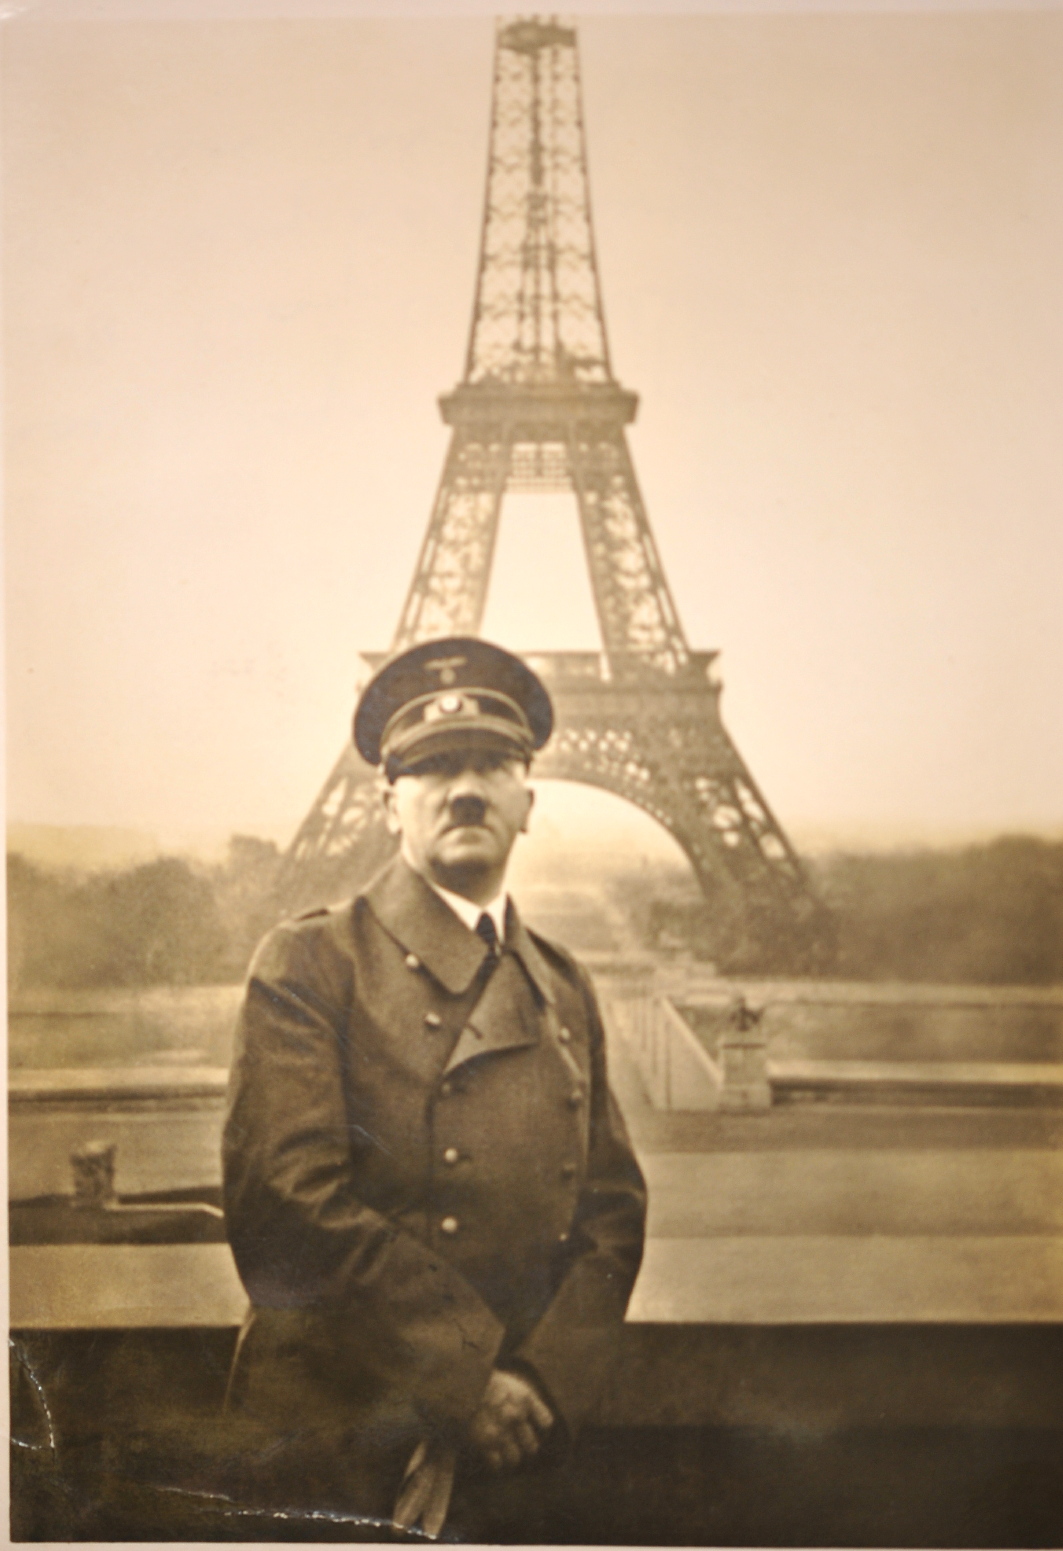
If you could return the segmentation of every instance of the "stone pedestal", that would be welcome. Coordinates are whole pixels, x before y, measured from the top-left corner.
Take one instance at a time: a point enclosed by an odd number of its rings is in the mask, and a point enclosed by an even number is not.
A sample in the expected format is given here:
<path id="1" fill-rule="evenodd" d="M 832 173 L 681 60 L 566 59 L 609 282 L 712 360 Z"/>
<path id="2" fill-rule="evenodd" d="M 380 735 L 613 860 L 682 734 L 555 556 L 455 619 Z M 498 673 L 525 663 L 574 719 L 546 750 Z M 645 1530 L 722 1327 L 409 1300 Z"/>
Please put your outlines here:
<path id="1" fill-rule="evenodd" d="M 729 1111 L 765 1110 L 771 1107 L 771 1092 L 767 1070 L 767 1039 L 763 1034 L 731 1032 L 722 1036 L 717 1049 L 717 1059 L 722 1075 L 722 1084 L 718 1101 L 719 1109 Z"/>

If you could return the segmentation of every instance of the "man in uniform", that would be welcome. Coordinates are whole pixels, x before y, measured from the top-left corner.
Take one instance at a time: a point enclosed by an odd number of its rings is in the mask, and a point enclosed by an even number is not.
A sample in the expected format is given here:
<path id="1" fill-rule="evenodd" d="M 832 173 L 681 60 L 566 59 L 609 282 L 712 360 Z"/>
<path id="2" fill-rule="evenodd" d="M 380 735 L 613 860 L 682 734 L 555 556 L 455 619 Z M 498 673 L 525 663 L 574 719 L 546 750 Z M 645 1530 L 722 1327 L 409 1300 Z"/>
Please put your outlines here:
<path id="1" fill-rule="evenodd" d="M 602 1024 L 588 977 L 566 952 L 526 929 L 503 889 L 507 862 L 533 804 L 526 778 L 532 755 L 550 736 L 553 709 L 542 683 L 517 657 L 479 639 L 455 638 L 421 644 L 387 663 L 362 694 L 353 724 L 357 748 L 384 772 L 386 818 L 401 851 L 353 902 L 286 922 L 267 937 L 253 960 L 238 1032 L 224 1141 L 225 1206 L 232 1250 L 251 1301 L 230 1383 L 232 1407 L 255 1433 L 247 1454 L 279 1508 L 310 1499 L 316 1512 L 441 1532 L 456 1461 L 459 1498 L 489 1471 L 526 1473 L 559 1456 L 593 1406 L 611 1360 L 643 1249 L 644 1183 L 607 1084 Z"/>

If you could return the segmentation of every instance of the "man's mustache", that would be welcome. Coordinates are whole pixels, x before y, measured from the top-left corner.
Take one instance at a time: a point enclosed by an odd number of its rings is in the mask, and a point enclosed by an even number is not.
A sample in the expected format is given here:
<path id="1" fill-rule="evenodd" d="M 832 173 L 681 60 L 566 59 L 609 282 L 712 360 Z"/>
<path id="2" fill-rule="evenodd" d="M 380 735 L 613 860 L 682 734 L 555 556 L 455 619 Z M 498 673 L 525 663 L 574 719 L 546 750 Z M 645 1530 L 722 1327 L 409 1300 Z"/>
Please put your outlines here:
<path id="1" fill-rule="evenodd" d="M 489 812 L 488 804 L 479 798 L 460 799 L 452 804 L 449 812 L 448 821 L 445 827 L 447 830 L 475 825 L 483 825 Z"/>

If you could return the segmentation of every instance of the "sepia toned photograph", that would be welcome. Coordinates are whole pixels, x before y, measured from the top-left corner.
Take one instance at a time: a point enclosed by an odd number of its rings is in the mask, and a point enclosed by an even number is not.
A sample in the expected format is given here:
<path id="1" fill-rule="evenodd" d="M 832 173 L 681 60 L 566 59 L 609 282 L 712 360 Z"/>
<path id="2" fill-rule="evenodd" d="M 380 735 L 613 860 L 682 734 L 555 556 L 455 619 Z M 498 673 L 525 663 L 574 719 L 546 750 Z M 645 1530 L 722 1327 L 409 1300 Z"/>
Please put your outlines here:
<path id="1" fill-rule="evenodd" d="M 2 19 L 4 255 L 10 1538 L 14 1543 L 323 1542 L 764 1547 L 1058 1547 L 1063 1541 L 1063 307 L 1063 6 L 859 0 L 582 4 L 563 14 L 399 0 L 9 0 Z"/>

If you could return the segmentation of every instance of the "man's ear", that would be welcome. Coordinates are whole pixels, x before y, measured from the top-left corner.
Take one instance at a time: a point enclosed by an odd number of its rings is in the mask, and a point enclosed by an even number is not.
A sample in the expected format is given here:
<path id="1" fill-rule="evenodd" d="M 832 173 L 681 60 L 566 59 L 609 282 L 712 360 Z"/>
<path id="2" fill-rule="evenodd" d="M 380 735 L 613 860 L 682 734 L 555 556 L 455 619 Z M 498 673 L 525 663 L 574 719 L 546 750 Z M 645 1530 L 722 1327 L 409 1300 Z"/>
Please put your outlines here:
<path id="1" fill-rule="evenodd" d="M 396 809 L 394 785 L 382 777 L 379 781 L 378 788 L 385 815 L 385 821 L 388 831 L 393 835 L 401 835 L 401 826 Z"/>
<path id="2" fill-rule="evenodd" d="M 528 798 L 524 819 L 521 825 L 520 833 L 528 833 L 530 816 L 534 804 L 536 794 L 534 789 L 530 787 L 526 789 L 527 800 Z"/>

